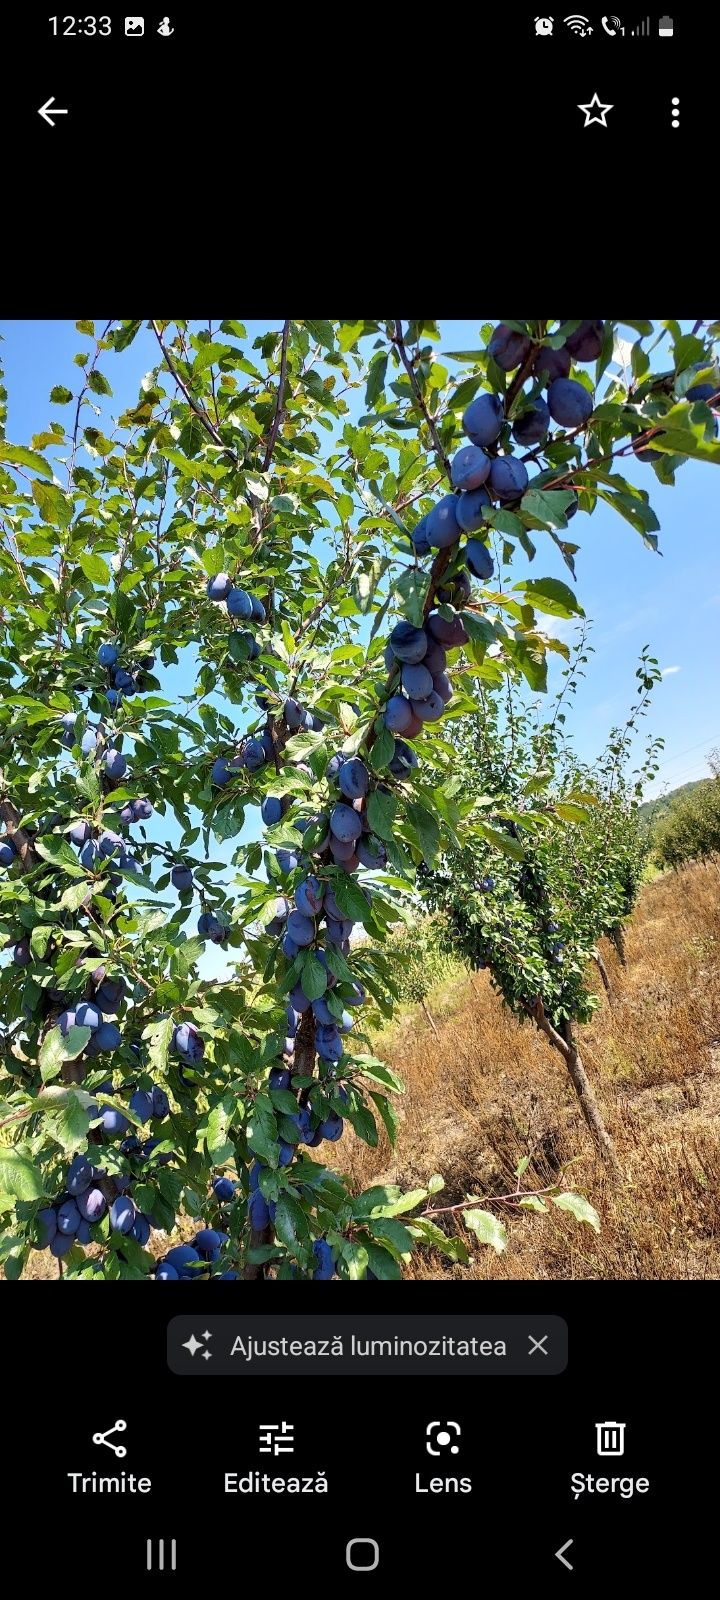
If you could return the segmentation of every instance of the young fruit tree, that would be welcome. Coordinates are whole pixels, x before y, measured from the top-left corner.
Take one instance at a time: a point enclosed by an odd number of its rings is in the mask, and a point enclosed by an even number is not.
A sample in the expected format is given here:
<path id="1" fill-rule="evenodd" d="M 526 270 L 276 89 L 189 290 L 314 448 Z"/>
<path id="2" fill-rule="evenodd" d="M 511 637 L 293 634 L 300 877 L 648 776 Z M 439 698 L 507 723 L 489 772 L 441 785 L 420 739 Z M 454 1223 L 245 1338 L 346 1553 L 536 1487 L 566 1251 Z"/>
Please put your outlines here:
<path id="1" fill-rule="evenodd" d="M 50 389 L 51 421 L 27 442 L 11 443 L 1 414 L 0 885 L 2 1060 L 0 1071 L 0 1215 L 5 1276 L 20 1277 L 32 1247 L 49 1250 L 66 1278 L 398 1278 L 412 1251 L 442 1231 L 422 1216 L 428 1193 L 382 1186 L 355 1195 L 332 1162 L 347 1125 L 373 1145 L 380 1121 L 394 1137 L 397 1076 L 373 1055 L 363 1031 L 363 1001 L 384 998 L 393 978 L 381 948 L 403 899 L 442 849 L 494 836 L 459 800 L 455 745 L 443 730 L 477 714 L 487 674 L 543 689 L 552 640 L 541 618 L 582 614 L 572 588 L 552 577 L 514 576 L 551 543 L 574 571 L 569 521 L 606 501 L 655 549 L 658 525 L 646 491 L 622 477 L 623 458 L 634 455 L 667 484 L 687 457 L 716 463 L 717 324 L 683 333 L 677 324 L 547 321 L 483 326 L 477 348 L 440 359 L 435 322 L 288 321 L 250 336 L 236 319 L 214 324 L 156 320 L 79 323 L 78 384 Z M 135 404 L 113 405 L 115 374 L 138 348 L 150 352 Z M 490 1212 L 467 1212 L 479 1240 L 498 1246 Z M 227 976 L 203 977 L 211 946 L 234 960 Z M 179 1220 L 192 1236 L 168 1249 L 162 1239 Z"/>
<path id="2" fill-rule="evenodd" d="M 659 741 L 650 740 L 640 768 L 628 773 L 633 738 L 660 674 L 655 660 L 644 650 L 637 672 L 639 692 L 623 728 L 613 729 L 606 749 L 594 765 L 578 762 L 564 726 L 568 699 L 575 693 L 588 659 L 585 630 L 548 719 L 540 721 L 535 707 L 516 700 L 511 686 L 484 686 L 481 711 L 459 723 L 455 732 L 457 797 L 465 799 L 465 835 L 471 831 L 473 816 L 479 825 L 478 837 L 442 844 L 433 867 L 419 869 L 427 900 L 450 920 L 455 947 L 475 970 L 488 968 L 493 985 L 519 1020 L 531 1019 L 564 1060 L 592 1137 L 609 1168 L 617 1169 L 616 1151 L 578 1049 L 574 1025 L 588 1020 L 599 1002 L 588 982 L 590 961 L 596 961 L 608 992 L 611 984 L 596 943 L 602 934 L 616 932 L 634 907 L 648 850 L 638 816 L 644 785 L 656 773 Z"/>

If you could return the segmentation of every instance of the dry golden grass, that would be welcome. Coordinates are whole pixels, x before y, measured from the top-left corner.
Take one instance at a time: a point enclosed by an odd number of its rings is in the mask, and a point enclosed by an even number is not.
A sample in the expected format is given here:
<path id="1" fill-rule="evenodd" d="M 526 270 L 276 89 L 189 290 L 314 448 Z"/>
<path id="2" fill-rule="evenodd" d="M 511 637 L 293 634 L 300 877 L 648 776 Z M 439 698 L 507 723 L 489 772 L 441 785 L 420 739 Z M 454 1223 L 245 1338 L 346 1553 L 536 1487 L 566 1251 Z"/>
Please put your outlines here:
<path id="1" fill-rule="evenodd" d="M 491 988 L 487 974 L 465 975 L 426 1002 L 435 1029 L 420 1009 L 407 1011 L 372 1042 L 377 1053 L 393 1065 L 406 1082 L 407 1094 L 399 1104 L 401 1123 L 394 1153 L 383 1134 L 379 1148 L 372 1152 L 350 1133 L 343 1141 L 343 1167 L 356 1188 L 381 1178 L 410 1187 L 440 1171 L 447 1186 L 432 1204 L 452 1204 L 468 1195 L 501 1194 L 514 1188 L 513 1171 L 522 1156 L 532 1157 L 522 1182 L 529 1189 L 557 1182 L 564 1163 L 574 1161 L 561 1184 L 584 1192 L 602 1216 L 601 1235 L 551 1207 L 547 1217 L 497 1208 L 509 1228 L 509 1247 L 501 1257 L 465 1236 L 474 1258 L 470 1267 L 452 1266 L 437 1252 L 417 1254 L 410 1274 L 420 1277 L 551 1279 L 580 1278 L 696 1278 L 720 1276 L 720 880 L 715 869 L 696 866 L 647 884 L 626 935 L 627 967 L 622 966 L 613 947 L 603 942 L 603 953 L 613 989 L 609 1002 L 594 967 L 589 979 L 603 1000 L 591 1023 L 578 1031 L 583 1058 L 618 1148 L 624 1180 L 616 1190 L 606 1183 L 562 1061 L 531 1024 L 517 1024 Z"/>

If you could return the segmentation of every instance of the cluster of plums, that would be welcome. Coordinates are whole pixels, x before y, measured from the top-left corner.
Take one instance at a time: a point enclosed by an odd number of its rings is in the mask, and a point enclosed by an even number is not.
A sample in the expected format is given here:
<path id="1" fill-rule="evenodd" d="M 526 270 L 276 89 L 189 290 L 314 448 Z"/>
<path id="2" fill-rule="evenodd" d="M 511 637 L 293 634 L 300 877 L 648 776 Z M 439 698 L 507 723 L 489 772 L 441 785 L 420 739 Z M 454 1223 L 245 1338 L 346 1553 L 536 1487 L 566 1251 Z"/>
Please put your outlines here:
<path id="1" fill-rule="evenodd" d="M 233 619 L 248 622 L 254 622 L 261 625 L 266 621 L 265 607 L 260 599 L 234 584 L 232 579 L 227 573 L 220 573 L 208 579 L 206 590 L 209 599 L 217 603 L 225 603 L 228 613 Z M 254 635 L 248 630 L 241 630 L 241 636 L 248 646 L 248 659 L 255 659 L 261 652 L 261 647 Z"/>
<path id="2" fill-rule="evenodd" d="M 105 694 L 109 704 L 113 708 L 118 707 L 124 698 L 132 696 L 144 687 L 144 674 L 152 671 L 155 664 L 155 656 L 144 656 L 130 663 L 131 671 L 119 664 L 120 656 L 120 648 L 114 643 L 108 640 L 99 646 L 96 657 L 99 666 L 105 669 L 110 680 L 105 689 Z"/>
<path id="3" fill-rule="evenodd" d="M 220 1258 L 223 1247 L 230 1239 L 227 1233 L 216 1229 L 206 1228 L 198 1231 L 191 1243 L 174 1246 L 157 1264 L 154 1276 L 159 1281 L 200 1278 L 208 1278 L 211 1268 Z M 215 1275 L 219 1279 L 237 1279 L 238 1275 L 235 1271 L 229 1270 Z"/>
<path id="4" fill-rule="evenodd" d="M 142 872 L 143 866 L 139 859 L 129 850 L 123 836 L 111 829 L 94 827 L 87 819 L 79 819 L 67 830 L 67 838 L 78 850 L 80 862 L 87 870 L 96 872 L 104 869 L 105 863 L 114 863 L 122 871 Z M 136 800 L 121 808 L 120 817 L 123 822 L 145 819 L 152 814 L 152 807 L 147 800 Z M 109 881 L 113 889 L 119 887 L 122 878 L 111 871 Z"/>

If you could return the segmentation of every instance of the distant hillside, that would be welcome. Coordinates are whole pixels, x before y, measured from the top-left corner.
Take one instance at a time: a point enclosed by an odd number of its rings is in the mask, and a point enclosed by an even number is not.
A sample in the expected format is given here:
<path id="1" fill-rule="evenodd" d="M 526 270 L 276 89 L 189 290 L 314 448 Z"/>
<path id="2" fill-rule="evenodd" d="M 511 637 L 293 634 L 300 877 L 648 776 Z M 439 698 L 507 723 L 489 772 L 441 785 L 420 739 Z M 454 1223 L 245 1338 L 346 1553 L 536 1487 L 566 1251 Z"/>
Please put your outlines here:
<path id="1" fill-rule="evenodd" d="M 639 816 L 643 823 L 649 827 L 651 823 L 658 820 L 666 812 L 682 797 L 687 795 L 706 779 L 692 781 L 670 791 L 665 795 L 643 803 L 639 809 Z"/>

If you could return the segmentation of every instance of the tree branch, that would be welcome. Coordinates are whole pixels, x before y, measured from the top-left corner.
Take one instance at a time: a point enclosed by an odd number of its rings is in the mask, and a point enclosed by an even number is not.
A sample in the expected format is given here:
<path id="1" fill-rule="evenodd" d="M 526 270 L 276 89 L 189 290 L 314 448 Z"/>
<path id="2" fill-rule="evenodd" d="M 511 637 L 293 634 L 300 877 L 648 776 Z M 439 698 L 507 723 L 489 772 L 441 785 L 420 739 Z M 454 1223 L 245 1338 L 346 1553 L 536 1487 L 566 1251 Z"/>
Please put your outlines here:
<path id="1" fill-rule="evenodd" d="M 450 463 L 441 441 L 437 428 L 435 420 L 430 413 L 419 385 L 416 373 L 407 353 L 400 319 L 394 322 L 395 332 L 392 341 L 397 349 L 408 376 L 418 406 L 423 416 L 432 437 L 436 453 L 450 482 L 452 483 Z"/>
<path id="2" fill-rule="evenodd" d="M 151 318 L 151 324 L 169 371 L 185 397 L 192 410 L 214 443 L 227 452 L 236 466 L 240 465 L 237 456 L 230 446 L 226 445 L 218 430 L 205 410 L 193 396 L 183 380 L 168 351 L 163 341 L 162 335 L 156 321 Z"/>
<path id="3" fill-rule="evenodd" d="M 280 369 L 276 407 L 262 469 L 267 472 L 271 462 L 281 423 L 284 403 L 287 373 L 287 351 L 290 327 L 290 320 L 286 320 L 283 325 L 282 336 Z"/>
<path id="4" fill-rule="evenodd" d="M 31 840 L 27 832 L 18 826 L 20 821 L 20 813 L 9 799 L 4 798 L 0 800 L 0 818 L 5 824 L 9 836 L 18 852 L 24 871 L 29 872 L 37 864 L 38 859 L 33 849 Z"/>

